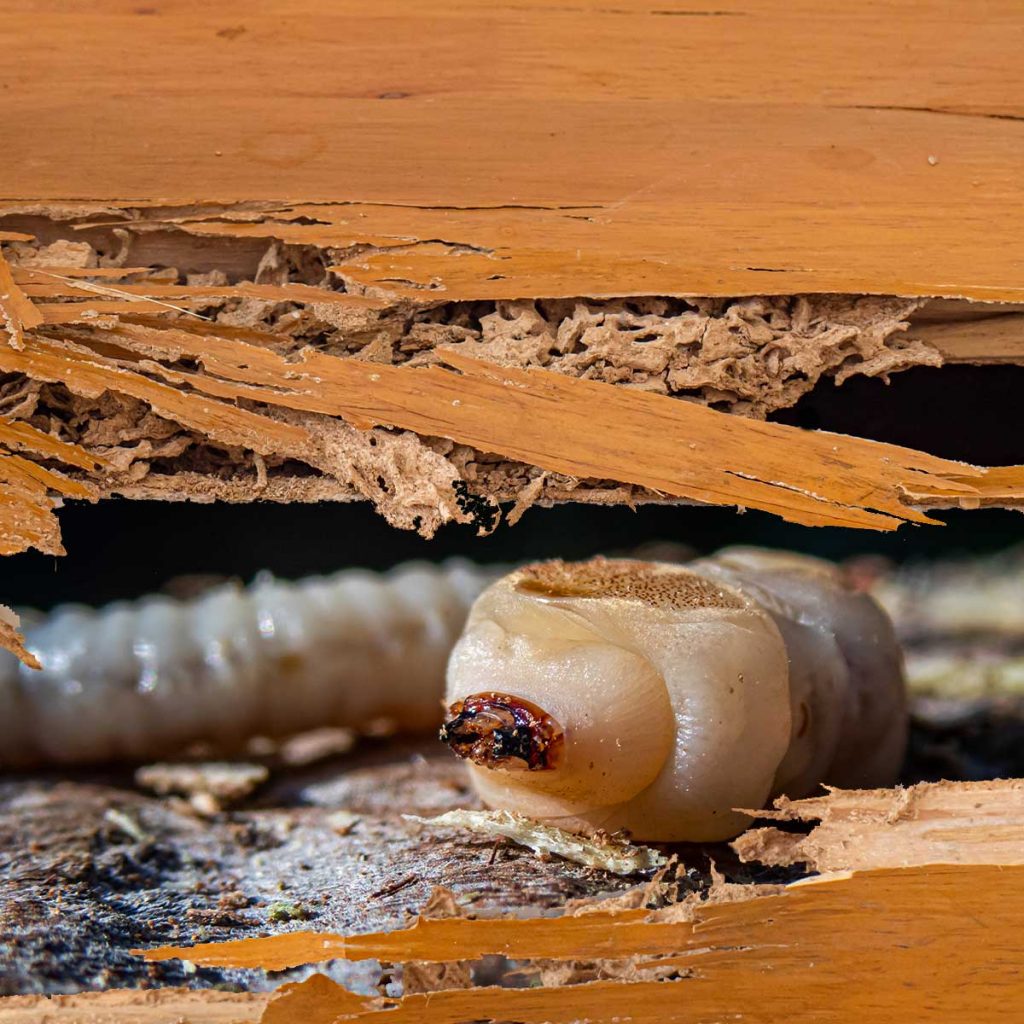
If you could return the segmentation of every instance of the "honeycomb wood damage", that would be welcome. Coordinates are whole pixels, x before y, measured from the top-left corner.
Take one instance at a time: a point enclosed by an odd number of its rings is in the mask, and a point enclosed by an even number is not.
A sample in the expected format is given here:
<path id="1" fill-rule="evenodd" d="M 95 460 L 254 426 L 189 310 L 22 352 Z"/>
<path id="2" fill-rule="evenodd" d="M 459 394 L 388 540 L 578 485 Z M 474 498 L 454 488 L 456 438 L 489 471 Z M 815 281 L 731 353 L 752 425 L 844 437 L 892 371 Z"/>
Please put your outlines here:
<path id="1" fill-rule="evenodd" d="M 56 219 L 9 210 L 4 222 L 27 230 L 4 232 L 5 316 L 11 344 L 1 363 L 0 413 L 95 454 L 105 462 L 96 493 L 199 500 L 308 500 L 370 498 L 392 524 L 431 534 L 443 521 L 474 521 L 487 530 L 497 524 L 502 501 L 547 502 L 562 500 L 635 501 L 658 499 L 656 491 L 626 481 L 542 470 L 446 437 L 392 428 L 354 430 L 336 412 L 305 408 L 244 386 L 287 388 L 287 379 L 273 383 L 236 364 L 226 382 L 216 346 L 230 345 L 239 365 L 249 349 L 282 367 L 316 357 L 413 367 L 437 366 L 454 353 L 509 368 L 537 368 L 667 396 L 756 419 L 794 403 L 824 376 L 886 375 L 912 365 L 941 365 L 941 348 L 913 335 L 914 318 L 923 300 L 842 295 L 784 297 L 453 302 L 429 296 L 411 300 L 361 286 L 350 274 L 368 249 L 365 243 L 344 249 L 285 243 L 273 236 L 290 211 L 107 209 Z M 262 237 L 195 234 L 213 225 L 261 229 Z M 226 402 L 214 404 L 195 394 L 205 387 Z"/>
<path id="2" fill-rule="evenodd" d="M 689 500 L 767 509 L 795 521 L 892 529 L 902 520 L 928 521 L 914 506 L 1014 502 L 1024 495 L 1016 466 L 990 474 L 896 448 L 766 424 L 765 416 L 794 403 L 824 377 L 883 376 L 914 365 L 941 366 L 943 330 L 952 322 L 979 325 L 1002 340 L 1015 309 L 879 296 L 646 297 L 532 300 L 448 299 L 443 289 L 366 286 L 358 270 L 384 240 L 295 241 L 314 218 L 288 207 L 259 204 L 188 208 L 76 206 L 60 210 L 7 204 L 0 219 L 0 310 L 8 344 L 0 348 L 0 472 L 7 487 L 0 513 L 4 550 L 62 551 L 53 511 L 63 500 L 105 497 L 246 501 L 371 500 L 391 524 L 430 536 L 446 521 L 474 523 L 482 533 L 496 528 L 507 503 L 512 523 L 533 503 Z M 836 461 L 855 465 L 853 488 L 825 472 Z M 803 447 L 810 471 L 793 473 L 793 444 Z M 670 429 L 665 452 L 646 442 Z M 531 438 L 518 428 L 524 417 L 536 425 Z M 593 443 L 600 432 L 617 444 Z"/>

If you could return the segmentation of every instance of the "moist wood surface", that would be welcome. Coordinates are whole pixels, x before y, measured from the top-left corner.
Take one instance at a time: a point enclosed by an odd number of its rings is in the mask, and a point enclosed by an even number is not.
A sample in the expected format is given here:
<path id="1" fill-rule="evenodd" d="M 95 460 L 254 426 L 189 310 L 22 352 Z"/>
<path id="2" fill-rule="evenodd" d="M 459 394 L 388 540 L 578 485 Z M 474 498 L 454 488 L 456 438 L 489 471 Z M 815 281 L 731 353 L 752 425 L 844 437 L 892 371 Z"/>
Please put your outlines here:
<path id="1" fill-rule="evenodd" d="M 425 829 L 403 819 L 402 814 L 432 815 L 473 803 L 461 766 L 428 746 L 366 745 L 355 755 L 312 769 L 275 774 L 268 786 L 243 805 L 211 819 L 200 818 L 179 801 L 152 798 L 132 784 L 130 771 L 67 778 L 55 775 L 0 779 L 0 994 L 71 991 L 109 987 L 168 985 L 273 987 L 285 979 L 250 971 L 188 970 L 179 961 L 149 965 L 128 951 L 170 943 L 208 941 L 305 929 L 347 933 L 401 928 L 426 902 L 434 886 L 448 886 L 469 909 L 534 913 L 564 905 L 570 899 L 620 891 L 636 882 L 557 860 L 545 862 L 526 851 L 463 833 Z M 371 969 L 343 975 L 356 988 L 373 984 L 377 974 Z M 332 815 L 341 807 L 354 817 L 338 833 Z"/>

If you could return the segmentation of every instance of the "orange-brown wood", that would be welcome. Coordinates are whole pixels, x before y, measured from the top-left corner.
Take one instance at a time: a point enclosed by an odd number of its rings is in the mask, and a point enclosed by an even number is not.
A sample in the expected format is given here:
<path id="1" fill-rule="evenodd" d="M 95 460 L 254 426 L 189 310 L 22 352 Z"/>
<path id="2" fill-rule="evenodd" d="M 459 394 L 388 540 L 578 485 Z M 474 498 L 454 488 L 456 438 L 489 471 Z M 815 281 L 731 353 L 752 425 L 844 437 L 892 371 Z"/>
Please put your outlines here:
<path id="1" fill-rule="evenodd" d="M 870 2 L 848 5 L 760 0 L 623 0 L 612 5 L 528 0 L 515 3 L 278 0 L 210 5 L 188 0 L 7 3 L 0 6 L 5 42 L 1 195 L 28 208 L 89 200 L 170 204 L 273 199 L 305 204 L 298 234 L 414 247 L 367 257 L 363 279 L 395 288 L 404 278 L 454 297 L 663 293 L 725 294 L 827 290 L 1024 299 L 1021 262 L 1024 227 L 1024 15 L 1018 2 Z"/>
<path id="2" fill-rule="evenodd" d="M 749 420 L 669 398 L 543 371 L 497 367 L 451 351 L 444 356 L 452 369 L 392 366 L 307 352 L 299 359 L 286 359 L 270 350 L 213 335 L 126 325 L 103 332 L 103 350 L 30 338 L 22 351 L 0 348 L 0 370 L 66 384 L 78 392 L 97 393 L 106 386 L 148 401 L 158 411 L 225 443 L 241 444 L 259 451 L 292 451 L 298 456 L 312 440 L 306 430 L 239 407 L 235 401 L 246 398 L 273 406 L 341 417 L 360 428 L 381 424 L 437 435 L 560 473 L 628 481 L 679 498 L 760 508 L 806 524 L 895 529 L 903 520 L 930 521 L 904 499 L 907 492 L 940 504 L 1019 497 L 1024 474 L 1019 467 L 1007 468 L 990 483 L 986 471 L 891 445 Z M 205 373 L 183 372 L 168 366 L 185 355 L 200 359 Z M 163 377 L 165 384 L 130 368 L 146 355 L 145 370 Z"/>
<path id="3" fill-rule="evenodd" d="M 915 1019 L 933 1009 L 937 1020 L 1000 1021 L 1024 994 L 1024 903 L 1018 891 L 1024 875 L 1019 849 L 1024 783 L 1006 782 L 920 785 L 907 790 L 833 791 L 823 797 L 780 804 L 768 817 L 822 821 L 809 835 L 754 829 L 735 843 L 743 857 L 781 865 L 804 859 L 827 873 L 785 886 L 728 885 L 719 880 L 704 899 L 695 895 L 661 910 L 642 910 L 643 896 L 626 910 L 614 900 L 539 920 L 499 918 L 418 918 L 410 927 L 389 933 L 343 936 L 308 932 L 148 951 L 147 959 L 185 958 L 196 965 L 280 969 L 328 959 L 378 959 L 387 963 L 461 961 L 496 954 L 527 962 L 535 959 L 619 965 L 619 981 L 531 990 L 461 989 L 393 1000 L 361 998 L 320 976 L 282 989 L 268 1007 L 266 1019 L 279 1024 L 337 1019 L 459 1022 L 473 1020 L 567 1021 L 575 1019 L 679 1022 L 809 1020 L 845 1021 Z M 651 980 L 672 968 L 684 974 L 680 981 Z"/>
<path id="4" fill-rule="evenodd" d="M 269 1005 L 266 1018 L 278 1024 L 338 1020 L 458 1024 L 471 1020 L 677 1022 L 681 1024 L 708 1024 L 726 1019 L 742 1022 L 826 1020 L 844 1022 L 931 1018 L 940 1021 L 1003 1022 L 1014 1019 L 1024 990 L 1024 904 L 1019 895 L 1024 867 L 931 865 L 822 876 L 787 888 L 783 893 L 699 904 L 671 930 L 662 931 L 661 956 L 639 960 L 637 980 L 530 989 L 473 988 L 410 995 L 398 1001 L 361 998 L 320 978 L 282 992 Z M 614 943 L 581 943 L 574 952 L 584 960 L 615 954 Z M 674 967 L 685 975 L 678 981 L 643 980 L 643 971 Z M 561 957 L 573 958 L 572 930 L 567 927 Z M 466 922 L 466 931 L 498 932 L 486 922 Z"/>

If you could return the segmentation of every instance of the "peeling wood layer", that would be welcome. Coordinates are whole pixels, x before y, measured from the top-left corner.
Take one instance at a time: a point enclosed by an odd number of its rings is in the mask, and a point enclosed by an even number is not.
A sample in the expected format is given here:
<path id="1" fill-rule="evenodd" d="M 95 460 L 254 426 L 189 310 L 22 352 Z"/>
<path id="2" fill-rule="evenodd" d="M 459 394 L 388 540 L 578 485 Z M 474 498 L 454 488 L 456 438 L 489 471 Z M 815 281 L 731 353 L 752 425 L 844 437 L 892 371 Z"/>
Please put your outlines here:
<path id="1" fill-rule="evenodd" d="M 1024 866 L 1024 780 L 1010 780 L 1002 782 L 922 784 L 905 789 L 864 791 L 831 791 L 825 796 L 796 801 L 777 799 L 774 810 L 759 812 L 759 817 L 786 822 L 818 822 L 808 835 L 768 828 L 750 830 L 731 844 L 742 859 L 783 867 L 799 862 L 814 871 L 863 871 L 894 865 L 904 867 L 943 864 Z"/>
<path id="2" fill-rule="evenodd" d="M 559 917 L 530 920 L 515 918 L 420 917 L 408 928 L 386 933 L 342 937 L 307 933 L 149 952 L 150 958 L 184 957 L 195 963 L 279 969 L 307 958 L 374 958 L 389 963 L 465 961 L 496 954 L 523 961 L 619 964 L 612 974 L 589 981 L 584 974 L 528 989 L 461 986 L 398 998 L 361 997 L 319 975 L 280 990 L 268 1005 L 264 1020 L 490 1021 L 649 1020 L 710 1021 L 727 1016 L 784 1019 L 828 1006 L 834 1014 L 914 1013 L 934 1004 L 955 1019 L 1003 1020 L 998 994 L 1018 982 L 1024 908 L 1017 896 L 1022 868 L 1015 853 L 1021 829 L 1017 782 L 925 786 L 893 791 L 833 792 L 823 798 L 780 805 L 779 818 L 823 820 L 810 837 L 757 830 L 736 841 L 743 854 L 786 863 L 795 843 L 806 842 L 811 865 L 829 873 L 783 886 L 726 886 L 653 910 L 621 899 L 583 904 Z M 1014 848 L 1006 829 L 1011 818 L 1017 827 Z M 970 852 L 950 860 L 962 846 Z"/>
<path id="3" fill-rule="evenodd" d="M 627 386 L 614 399 L 623 410 L 661 409 L 693 419 L 692 403 L 755 418 L 796 401 L 824 375 L 887 374 L 912 365 L 938 365 L 940 349 L 912 337 L 919 311 L 922 331 L 959 320 L 965 307 L 953 304 L 945 315 L 916 300 L 835 295 L 787 298 L 449 303 L 368 294 L 346 277 L 341 251 L 265 236 L 286 234 L 266 209 L 240 209 L 212 251 L 197 245 L 189 213 L 154 217 L 154 211 L 79 208 L 59 223 L 25 214 L 8 218 L 39 233 L 34 243 L 12 233 L 6 248 L 12 282 L 44 319 L 0 356 L 0 410 L 97 453 L 109 464 L 98 484 L 101 492 L 160 497 L 303 500 L 358 496 L 371 498 L 393 523 L 431 533 L 444 520 L 477 518 L 488 529 L 500 514 L 494 503 L 521 497 L 543 502 L 571 497 L 604 500 L 730 500 L 754 507 L 770 507 L 742 477 L 757 477 L 756 467 L 739 465 L 713 489 L 624 473 L 614 457 L 544 456 L 542 438 L 525 447 L 463 425 L 468 411 L 441 392 L 472 387 L 468 366 L 498 365 L 509 380 L 517 370 L 551 369 L 562 377 Z M 962 482 L 899 481 L 920 505 L 942 504 L 976 492 L 978 502 L 1017 498 L 1016 470 L 974 492 L 965 467 Z M 801 433 L 702 417 L 687 429 L 686 443 L 713 423 L 756 444 Z M 823 504 L 784 476 L 764 482 L 794 491 L 781 506 Z M 381 409 L 356 409 L 338 388 L 352 387 L 381 396 Z M 581 407 L 606 392 L 549 382 Z M 426 387 L 426 405 L 415 406 L 404 380 Z M 507 411 L 509 390 L 486 399 Z M 259 229 L 252 247 L 238 233 L 247 226 Z M 655 396 L 686 398 L 690 402 L 652 405 Z M 443 364 L 461 370 L 457 380 L 437 373 Z M 882 525 L 886 519 L 853 516 L 864 525 Z M 533 375 L 527 391 L 547 378 Z"/>
<path id="4" fill-rule="evenodd" d="M 201 500 L 372 500 L 392 524 L 430 535 L 445 521 L 474 522 L 483 532 L 495 528 L 508 501 L 513 523 L 531 503 L 695 501 L 765 509 L 798 522 L 893 529 L 902 521 L 929 522 L 919 509 L 1024 502 L 1021 467 L 982 470 L 890 446 L 761 422 L 768 413 L 794 403 L 826 375 L 840 382 L 855 374 L 886 376 L 909 366 L 941 365 L 956 330 L 1018 323 L 1017 306 L 848 295 L 456 302 L 368 290 L 351 276 L 370 243 L 348 240 L 345 250 L 293 240 L 308 218 L 254 203 L 221 209 L 216 221 L 210 208 L 97 207 L 79 204 L 58 220 L 11 207 L 1 241 L 8 346 L 0 347 L 1 472 L 8 486 L 0 516 L 3 550 L 61 551 L 53 510 L 62 499 L 110 495 Z"/>

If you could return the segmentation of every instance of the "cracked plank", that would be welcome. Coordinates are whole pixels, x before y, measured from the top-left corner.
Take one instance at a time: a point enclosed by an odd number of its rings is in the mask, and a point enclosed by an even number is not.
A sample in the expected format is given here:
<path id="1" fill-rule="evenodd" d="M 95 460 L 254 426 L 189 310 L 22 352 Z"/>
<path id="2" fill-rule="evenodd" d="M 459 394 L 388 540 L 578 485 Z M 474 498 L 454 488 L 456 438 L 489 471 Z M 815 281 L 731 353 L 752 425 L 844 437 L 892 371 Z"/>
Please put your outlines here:
<path id="1" fill-rule="evenodd" d="M 66 6 L 45 0 L 28 12 L 11 0 L 0 6 L 11 42 L 5 62 L 5 134 L 26 157 L 0 166 L 0 196 L 36 208 L 78 201 L 251 204 L 266 201 L 317 204 L 307 223 L 254 222 L 263 235 L 295 232 L 309 239 L 379 239 L 400 249 L 371 253 L 352 277 L 403 294 L 440 293 L 451 299 L 650 294 L 730 295 L 796 291 L 962 296 L 988 301 L 1024 299 L 1018 267 L 1024 230 L 1024 69 L 1019 59 L 1023 21 L 1018 3 L 900 5 L 877 0 L 850 7 L 731 0 L 707 11 L 676 0 L 662 8 L 631 0 L 610 7 L 546 2 L 495 5 L 382 3 L 290 4 L 287 19 L 275 2 L 223 4 L 199 17 L 190 4 L 152 8 L 128 2 Z M 281 53 L 294 55 L 286 89 L 262 88 L 265 66 Z M 62 77 L 39 75 L 38 68 L 59 62 Z M 72 97 L 65 82 L 83 83 Z"/>
<path id="2" fill-rule="evenodd" d="M 441 437 L 570 476 L 609 478 L 650 488 L 656 492 L 716 504 L 737 504 L 764 509 L 808 525 L 848 525 L 893 530 L 902 521 L 930 522 L 901 499 L 903 488 L 927 495 L 970 500 L 984 493 L 985 471 L 890 445 L 737 418 L 692 404 L 544 371 L 497 367 L 452 351 L 442 353 L 450 369 L 402 367 L 342 359 L 310 351 L 288 361 L 270 351 L 207 335 L 195 337 L 181 330 L 133 332 L 126 327 L 107 334 L 171 361 L 187 355 L 201 360 L 205 373 L 188 373 L 149 363 L 170 382 L 210 394 L 225 417 L 235 408 L 227 403 L 243 398 L 281 407 L 338 416 L 360 429 L 383 424 Z M 40 364 L 0 353 L 0 367 L 17 366 L 36 377 L 59 359 L 65 382 L 80 355 L 38 342 Z M 174 389 L 146 379 L 146 384 L 170 396 Z M 98 355 L 84 363 L 99 370 Z M 1001 486 L 1017 483 L 1013 473 Z"/>

